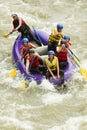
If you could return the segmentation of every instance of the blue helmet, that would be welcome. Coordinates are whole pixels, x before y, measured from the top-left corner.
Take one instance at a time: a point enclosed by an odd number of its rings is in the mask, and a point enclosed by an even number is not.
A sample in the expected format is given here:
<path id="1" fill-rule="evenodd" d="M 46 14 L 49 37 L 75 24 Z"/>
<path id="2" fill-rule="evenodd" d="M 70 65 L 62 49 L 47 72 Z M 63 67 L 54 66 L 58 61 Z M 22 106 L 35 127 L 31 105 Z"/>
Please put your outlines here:
<path id="1" fill-rule="evenodd" d="M 65 35 L 64 37 L 63 35 L 63 39 L 65 39 L 66 41 L 66 39 L 70 40 L 70 36 Z"/>
<path id="2" fill-rule="evenodd" d="M 62 29 L 63 29 L 63 25 L 61 24 L 57 24 L 57 30 Z"/>
<path id="3" fill-rule="evenodd" d="M 48 50 L 48 55 L 54 55 L 56 53 L 52 50 L 50 50 L 49 52 Z"/>
<path id="4" fill-rule="evenodd" d="M 22 41 L 22 43 L 29 42 L 28 38 L 23 38 Z"/>

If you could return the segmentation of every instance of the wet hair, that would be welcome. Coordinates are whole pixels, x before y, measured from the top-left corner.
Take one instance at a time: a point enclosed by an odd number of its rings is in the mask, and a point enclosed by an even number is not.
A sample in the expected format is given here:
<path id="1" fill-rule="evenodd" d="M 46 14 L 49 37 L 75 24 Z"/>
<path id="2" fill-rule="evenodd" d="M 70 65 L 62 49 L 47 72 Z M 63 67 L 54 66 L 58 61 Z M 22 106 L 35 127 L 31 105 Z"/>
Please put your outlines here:
<path id="1" fill-rule="evenodd" d="M 35 52 L 32 48 L 31 50 L 30 48 L 29 53 L 35 53 Z"/>

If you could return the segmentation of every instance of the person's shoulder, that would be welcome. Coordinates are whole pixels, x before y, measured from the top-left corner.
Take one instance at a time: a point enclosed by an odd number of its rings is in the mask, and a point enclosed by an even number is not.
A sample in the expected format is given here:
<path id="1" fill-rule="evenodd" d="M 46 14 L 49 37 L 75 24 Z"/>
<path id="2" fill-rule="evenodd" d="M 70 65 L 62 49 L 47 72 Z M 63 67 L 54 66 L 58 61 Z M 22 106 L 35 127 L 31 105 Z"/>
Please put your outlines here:
<path id="1" fill-rule="evenodd" d="M 46 59 L 45 57 L 45 62 L 49 61 L 48 60 L 48 56 Z"/>
<path id="2" fill-rule="evenodd" d="M 54 56 L 54 59 L 57 59 L 57 56 Z"/>
<path id="3" fill-rule="evenodd" d="M 22 44 L 20 47 L 21 50 L 24 50 L 25 48 Z"/>

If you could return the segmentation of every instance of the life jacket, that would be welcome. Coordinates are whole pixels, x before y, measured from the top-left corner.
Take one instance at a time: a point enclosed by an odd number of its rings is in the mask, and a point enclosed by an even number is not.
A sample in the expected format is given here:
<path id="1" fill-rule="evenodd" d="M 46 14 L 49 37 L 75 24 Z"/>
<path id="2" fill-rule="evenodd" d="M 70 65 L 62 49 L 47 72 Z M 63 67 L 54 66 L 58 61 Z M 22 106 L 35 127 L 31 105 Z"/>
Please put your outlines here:
<path id="1" fill-rule="evenodd" d="M 19 19 L 15 20 L 14 19 L 13 24 L 14 28 L 17 28 L 19 25 Z M 25 22 L 23 19 L 22 19 L 21 18 L 22 22 L 21 26 L 26 23 Z M 21 27 L 17 30 L 20 31 L 20 29 Z"/>
<path id="2" fill-rule="evenodd" d="M 67 61 L 67 50 L 65 49 L 57 53 L 57 55 L 59 62 L 63 61 Z"/>
<path id="3" fill-rule="evenodd" d="M 50 43 L 54 42 L 58 42 L 57 43 L 59 42 L 62 37 L 63 39 L 63 34 L 61 33 L 56 34 L 58 35 L 50 35 L 49 38 L 48 42 L 52 42 Z"/>
<path id="4" fill-rule="evenodd" d="M 49 58 L 46 58 L 45 61 L 48 65 L 52 71 L 56 70 L 57 66 L 57 57 L 55 55 L 53 59 L 52 62 L 51 62 Z"/>
<path id="5" fill-rule="evenodd" d="M 30 49 L 32 49 L 32 45 L 30 45 L 27 49 L 26 47 L 22 45 L 20 48 L 20 50 L 23 50 L 23 56 L 24 54 L 23 58 L 26 59 L 27 57 L 27 55 Z"/>
<path id="6" fill-rule="evenodd" d="M 27 58 L 30 62 L 30 65 L 32 63 L 32 66 L 30 67 L 38 67 L 39 65 L 40 64 L 37 56 L 32 57 L 34 58 L 29 57 Z M 32 60 L 33 60 L 34 61 L 32 61 Z"/>

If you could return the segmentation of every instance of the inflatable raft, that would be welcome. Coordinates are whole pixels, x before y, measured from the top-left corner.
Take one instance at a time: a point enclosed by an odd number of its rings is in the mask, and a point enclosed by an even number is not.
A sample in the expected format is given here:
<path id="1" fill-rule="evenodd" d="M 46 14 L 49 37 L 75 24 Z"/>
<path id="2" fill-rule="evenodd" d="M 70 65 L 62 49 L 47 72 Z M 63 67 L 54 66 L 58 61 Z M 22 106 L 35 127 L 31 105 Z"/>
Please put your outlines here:
<path id="1" fill-rule="evenodd" d="M 32 74 L 32 73 L 29 75 L 26 74 L 25 67 L 23 59 L 22 62 L 19 63 L 18 60 L 19 60 L 20 50 L 20 46 L 22 45 L 22 41 L 21 36 L 18 36 L 16 40 L 15 41 L 12 52 L 13 58 L 14 61 L 17 67 L 20 71 L 22 75 L 23 75 L 25 79 L 33 79 L 38 83 L 36 84 L 40 84 L 45 77 L 45 76 L 40 75 L 36 74 Z M 40 47 L 37 47 L 36 52 L 37 52 L 41 55 L 43 56 L 41 57 L 46 57 L 42 55 L 46 55 L 47 53 L 47 46 L 46 46 L 48 43 L 49 34 L 47 34 L 47 33 L 40 30 L 36 30 L 36 31 L 38 34 L 40 39 L 44 46 Z M 73 73 L 74 68 L 75 70 L 75 65 L 70 57 L 68 55 L 68 64 L 66 68 L 65 69 L 64 73 L 65 77 L 65 81 L 66 81 L 71 78 L 71 77 Z M 60 83 L 60 79 L 54 80 L 53 79 L 51 76 L 50 81 L 51 83 L 55 85 L 58 85 Z M 34 31 L 34 33 L 36 37 L 36 33 Z M 35 42 L 34 44 L 36 45 Z"/>

